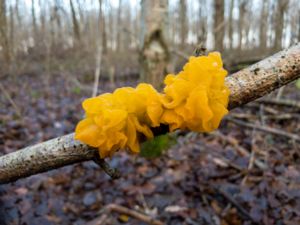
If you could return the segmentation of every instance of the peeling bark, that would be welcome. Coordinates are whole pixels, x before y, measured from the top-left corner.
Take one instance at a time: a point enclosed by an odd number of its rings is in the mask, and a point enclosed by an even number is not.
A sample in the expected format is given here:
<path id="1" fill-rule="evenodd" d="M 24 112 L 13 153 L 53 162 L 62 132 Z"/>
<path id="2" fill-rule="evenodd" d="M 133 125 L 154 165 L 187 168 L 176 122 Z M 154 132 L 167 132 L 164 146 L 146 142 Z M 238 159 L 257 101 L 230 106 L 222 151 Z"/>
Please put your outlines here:
<path id="1" fill-rule="evenodd" d="M 95 158 L 97 151 L 80 142 L 73 139 L 73 134 L 69 134 L 52 140 L 29 147 L 20 150 L 0 157 L 0 184 L 16 181 L 21 178 L 76 163 L 91 160 Z M 230 76 L 226 79 L 226 83 L 231 90 L 229 110 L 245 104 L 269 93 L 274 90 L 300 77 L 300 43 L 288 49 L 282 51 L 251 66 Z"/>

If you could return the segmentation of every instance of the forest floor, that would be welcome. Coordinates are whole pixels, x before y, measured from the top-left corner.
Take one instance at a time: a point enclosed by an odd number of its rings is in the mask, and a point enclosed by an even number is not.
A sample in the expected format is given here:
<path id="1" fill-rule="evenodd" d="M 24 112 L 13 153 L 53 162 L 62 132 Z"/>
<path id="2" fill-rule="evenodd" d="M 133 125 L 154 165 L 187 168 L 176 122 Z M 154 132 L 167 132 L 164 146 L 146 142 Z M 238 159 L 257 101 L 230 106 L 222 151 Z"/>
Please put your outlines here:
<path id="1" fill-rule="evenodd" d="M 125 207 L 149 218 L 154 218 L 165 224 L 184 224 L 188 225 L 201 224 L 232 225 L 247 224 L 284 224 L 293 225 L 300 224 L 300 146 L 296 139 L 300 133 L 300 108 L 253 103 L 232 111 L 223 122 L 219 130 L 210 134 L 189 133 L 179 138 L 177 144 L 157 158 L 151 159 L 120 153 L 109 160 L 110 165 L 119 169 L 122 178 L 113 181 L 94 162 L 87 162 L 66 167 L 20 180 L 14 183 L 0 186 L 0 224 L 26 224 L 30 225 L 67 224 L 83 225 L 110 224 L 146 224 L 139 219 L 115 211 L 103 210 L 111 208 L 111 204 Z M 16 78 L 10 77 L 0 80 L 5 90 L 14 101 L 15 108 L 3 93 L 0 94 L 0 155 L 6 154 L 26 146 L 47 140 L 73 131 L 76 123 L 84 116 L 80 104 L 83 99 L 91 95 L 92 90 L 82 91 L 64 76 L 54 75 L 49 79 L 35 75 L 24 75 Z M 300 100 L 300 90 L 290 83 L 283 91 L 282 99 Z M 295 133 L 295 138 L 287 138 L 284 133 L 277 135 L 267 132 L 260 132 L 258 126 L 272 128 L 289 133 Z M 112 89 L 106 82 L 101 82 L 99 87 L 107 91 Z M 236 123 L 240 121 L 257 126 L 258 128 L 245 127 Z M 117 83 L 118 87 L 134 83 L 129 81 Z M 275 92 L 267 98 L 275 98 Z"/>

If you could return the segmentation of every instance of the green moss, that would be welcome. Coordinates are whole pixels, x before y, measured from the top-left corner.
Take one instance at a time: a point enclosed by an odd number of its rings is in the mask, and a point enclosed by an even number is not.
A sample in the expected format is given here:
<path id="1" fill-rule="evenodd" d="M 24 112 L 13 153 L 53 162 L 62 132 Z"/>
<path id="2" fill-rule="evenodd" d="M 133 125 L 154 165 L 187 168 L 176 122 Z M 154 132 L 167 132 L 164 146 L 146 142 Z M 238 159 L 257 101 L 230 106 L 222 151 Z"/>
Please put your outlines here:
<path id="1" fill-rule="evenodd" d="M 153 139 L 147 141 L 142 144 L 141 147 L 140 155 L 143 157 L 148 158 L 153 158 L 161 156 L 163 153 L 165 151 L 177 143 L 176 135 L 171 133 L 172 134 L 168 134 L 157 136 Z"/>

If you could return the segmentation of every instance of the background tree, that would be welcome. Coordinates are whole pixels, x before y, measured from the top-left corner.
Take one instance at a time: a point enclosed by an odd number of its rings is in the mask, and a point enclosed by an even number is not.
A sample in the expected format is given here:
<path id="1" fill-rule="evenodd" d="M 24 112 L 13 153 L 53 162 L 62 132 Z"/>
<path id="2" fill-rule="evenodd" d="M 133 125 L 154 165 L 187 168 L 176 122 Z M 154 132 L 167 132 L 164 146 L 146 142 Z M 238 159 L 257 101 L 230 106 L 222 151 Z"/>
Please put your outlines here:
<path id="1" fill-rule="evenodd" d="M 285 13 L 288 6 L 289 0 L 281 0 L 276 2 L 277 6 L 276 7 L 276 14 L 275 18 L 276 18 L 275 36 L 274 45 L 273 47 L 275 51 L 280 50 L 282 47 L 282 40 L 284 29 L 284 23 Z"/>
<path id="2" fill-rule="evenodd" d="M 261 11 L 260 18 L 259 35 L 259 41 L 261 49 L 265 50 L 267 46 L 267 32 L 268 28 L 267 26 L 268 24 L 269 0 L 265 0 L 264 2 L 263 0 Z"/>
<path id="3" fill-rule="evenodd" d="M 199 0 L 198 12 L 199 14 L 199 20 L 197 28 L 198 32 L 197 38 L 197 42 L 200 44 L 203 43 L 206 47 L 207 35 L 207 27 L 208 29 L 207 21 L 208 17 L 207 14 L 206 1 L 204 0 Z"/>
<path id="4" fill-rule="evenodd" d="M 247 0 L 239 0 L 239 14 L 238 31 L 239 32 L 238 39 L 238 49 L 241 50 L 243 42 L 242 44 L 244 34 L 245 24 L 245 17 L 247 4 Z"/>
<path id="5" fill-rule="evenodd" d="M 224 0 L 214 0 L 214 25 L 213 29 L 214 37 L 215 49 L 221 52 L 223 52 L 224 47 L 223 44 L 223 38 L 225 33 L 224 9 Z"/>
<path id="6" fill-rule="evenodd" d="M 169 56 L 169 52 L 165 34 L 166 28 L 165 30 L 166 25 L 168 4 L 168 0 L 141 0 L 142 13 L 141 32 L 143 43 L 140 53 L 141 72 L 141 79 L 152 84 L 157 87 L 160 87 L 164 76 L 167 72 L 167 67 Z"/>
<path id="7" fill-rule="evenodd" d="M 74 4 L 72 0 L 69 0 L 70 4 L 71 11 L 72 15 L 73 28 L 73 32 L 74 34 L 75 40 L 80 41 L 80 31 L 79 24 L 76 14 Z"/>
<path id="8" fill-rule="evenodd" d="M 233 13 L 234 5 L 235 1 L 234 0 L 230 0 L 229 16 L 228 21 L 228 33 L 229 49 L 232 49 L 233 47 L 233 26 L 234 28 Z"/>
<path id="9" fill-rule="evenodd" d="M 9 66 L 11 62 L 11 55 L 9 43 L 9 33 L 7 19 L 7 11 L 6 0 L 1 0 L 0 3 L 0 38 L 3 55 L 3 56 L 5 63 L 4 68 L 7 70 L 9 70 Z"/>
<path id="10" fill-rule="evenodd" d="M 185 0 L 179 0 L 179 15 L 180 33 L 180 39 L 181 49 L 184 49 L 184 45 L 185 46 L 188 33 L 188 29 L 187 12 L 187 1 Z"/>

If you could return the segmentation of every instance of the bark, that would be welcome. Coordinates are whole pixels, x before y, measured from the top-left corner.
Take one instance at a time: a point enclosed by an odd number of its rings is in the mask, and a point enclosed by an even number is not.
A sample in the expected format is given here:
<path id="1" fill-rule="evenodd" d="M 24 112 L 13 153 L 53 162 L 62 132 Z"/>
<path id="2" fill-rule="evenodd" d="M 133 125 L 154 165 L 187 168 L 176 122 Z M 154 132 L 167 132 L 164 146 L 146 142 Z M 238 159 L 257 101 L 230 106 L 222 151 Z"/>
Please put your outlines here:
<path id="1" fill-rule="evenodd" d="M 261 61 L 253 65 L 230 76 L 226 79 L 226 83 L 231 91 L 229 107 L 231 109 L 247 103 L 252 101 L 267 94 L 276 89 L 300 77 L 300 44 L 291 47 Z"/>
<path id="2" fill-rule="evenodd" d="M 69 134 L 52 140 L 29 147 L 20 150 L 0 157 L 0 184 L 15 181 L 15 180 L 46 171 L 75 163 L 93 159 L 97 156 L 97 151 L 80 142 L 73 139 L 73 134 Z M 288 49 L 284 50 L 249 67 L 230 76 L 225 80 L 231 92 L 228 109 L 232 109 L 245 104 L 267 94 L 276 89 L 300 77 L 300 43 Z"/>
<path id="3" fill-rule="evenodd" d="M 215 50 L 221 51 L 222 53 L 224 48 L 223 45 L 223 39 L 225 30 L 224 21 L 224 0 L 214 0 L 214 32 Z"/>
<path id="4" fill-rule="evenodd" d="M 85 145 L 79 142 L 74 140 L 72 133 L 68 135 L 64 136 L 54 139 L 29 147 L 23 149 L 13 153 L 5 155 L 0 158 L 0 184 L 5 183 L 12 182 L 20 178 L 43 172 L 70 164 L 87 160 L 91 160 L 98 152 L 92 149 Z"/>
<path id="5" fill-rule="evenodd" d="M 169 56 L 168 43 L 166 40 L 166 35 L 165 35 L 167 16 L 168 4 L 168 0 L 142 0 L 142 27 L 141 38 L 143 46 L 140 52 L 140 60 L 141 76 L 141 80 L 153 84 L 157 89 L 161 86 L 164 76 L 167 72 L 167 65 L 169 60 Z"/>

